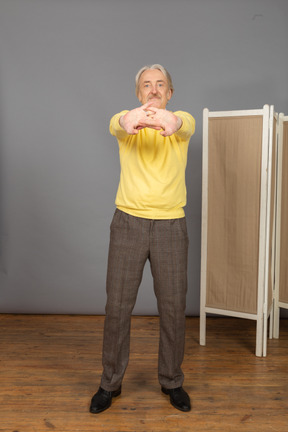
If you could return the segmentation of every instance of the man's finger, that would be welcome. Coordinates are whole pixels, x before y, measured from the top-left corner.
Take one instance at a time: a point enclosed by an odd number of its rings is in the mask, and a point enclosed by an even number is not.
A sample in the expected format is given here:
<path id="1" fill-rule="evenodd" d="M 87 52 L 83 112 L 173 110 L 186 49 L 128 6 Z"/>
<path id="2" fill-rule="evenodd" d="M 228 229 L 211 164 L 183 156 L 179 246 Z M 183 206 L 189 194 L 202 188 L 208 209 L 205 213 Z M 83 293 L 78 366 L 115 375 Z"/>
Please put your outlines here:
<path id="1" fill-rule="evenodd" d="M 149 107 L 153 104 L 153 101 L 149 101 L 151 102 L 148 102 L 140 107 L 143 109 L 144 110 Z"/>
<path id="2" fill-rule="evenodd" d="M 149 111 L 153 111 L 151 112 L 156 113 L 160 110 L 158 108 L 151 106 L 149 107 Z M 151 103 L 153 103 L 152 101 Z"/>

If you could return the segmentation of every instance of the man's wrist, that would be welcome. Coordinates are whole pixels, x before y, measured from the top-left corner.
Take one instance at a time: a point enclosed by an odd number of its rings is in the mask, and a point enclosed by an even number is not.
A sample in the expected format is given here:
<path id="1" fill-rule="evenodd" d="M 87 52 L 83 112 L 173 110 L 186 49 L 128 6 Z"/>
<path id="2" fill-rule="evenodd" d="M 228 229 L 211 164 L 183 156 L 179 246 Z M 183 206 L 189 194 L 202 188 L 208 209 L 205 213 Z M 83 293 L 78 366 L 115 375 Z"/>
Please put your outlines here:
<path id="1" fill-rule="evenodd" d="M 125 129 L 123 123 L 123 119 L 124 115 L 122 115 L 119 119 L 119 124 L 122 129 Z"/>
<path id="2" fill-rule="evenodd" d="M 177 132 L 182 126 L 183 122 L 181 118 L 177 116 L 176 115 L 177 119 Z"/>

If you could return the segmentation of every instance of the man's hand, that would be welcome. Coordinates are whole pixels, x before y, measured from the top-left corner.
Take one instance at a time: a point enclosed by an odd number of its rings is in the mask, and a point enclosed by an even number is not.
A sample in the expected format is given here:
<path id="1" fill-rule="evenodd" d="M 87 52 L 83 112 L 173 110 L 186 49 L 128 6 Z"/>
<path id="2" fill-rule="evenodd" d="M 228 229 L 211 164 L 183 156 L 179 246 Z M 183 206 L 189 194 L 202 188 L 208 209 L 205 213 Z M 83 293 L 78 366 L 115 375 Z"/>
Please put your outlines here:
<path id="1" fill-rule="evenodd" d="M 160 134 L 165 137 L 165 136 L 169 136 L 176 132 L 182 125 L 182 120 L 171 112 L 164 109 L 159 109 L 152 106 L 153 102 L 148 102 L 142 106 L 134 109 L 130 111 L 120 118 L 119 122 L 122 128 L 129 134 L 138 134 L 139 130 L 147 127 L 158 130 L 161 130 Z"/>
<path id="2" fill-rule="evenodd" d="M 150 107 L 153 102 L 149 102 L 139 107 L 134 109 L 130 111 L 120 118 L 119 122 L 121 127 L 129 134 L 133 135 L 138 133 L 141 128 L 147 127 L 151 127 L 147 124 L 147 120 L 149 117 L 149 115 L 153 115 L 153 111 L 150 111 Z M 162 129 L 159 127 L 155 127 L 155 129 Z"/>
<path id="3" fill-rule="evenodd" d="M 159 109 L 155 107 L 149 106 L 149 115 L 139 121 L 139 127 L 149 127 L 154 129 L 161 130 L 160 134 L 165 137 L 171 135 L 181 128 L 182 124 L 182 120 L 171 112 L 165 109 Z"/>

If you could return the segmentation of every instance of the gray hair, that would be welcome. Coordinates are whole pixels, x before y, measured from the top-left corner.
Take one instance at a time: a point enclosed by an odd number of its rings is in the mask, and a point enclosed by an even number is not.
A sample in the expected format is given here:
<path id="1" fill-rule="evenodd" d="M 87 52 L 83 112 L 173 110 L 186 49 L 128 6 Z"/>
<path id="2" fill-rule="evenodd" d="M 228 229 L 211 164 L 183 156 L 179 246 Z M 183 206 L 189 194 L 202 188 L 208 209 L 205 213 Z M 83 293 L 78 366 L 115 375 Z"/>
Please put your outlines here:
<path id="1" fill-rule="evenodd" d="M 152 70 L 157 69 L 161 71 L 166 78 L 168 82 L 168 86 L 169 90 L 174 91 L 174 88 L 172 83 L 172 79 L 169 73 L 162 65 L 158 64 L 155 64 L 151 65 L 147 65 L 141 68 L 138 72 L 135 78 L 136 90 L 136 95 L 138 98 L 139 90 L 139 84 L 140 78 L 143 72 L 144 72 L 147 70 Z"/>

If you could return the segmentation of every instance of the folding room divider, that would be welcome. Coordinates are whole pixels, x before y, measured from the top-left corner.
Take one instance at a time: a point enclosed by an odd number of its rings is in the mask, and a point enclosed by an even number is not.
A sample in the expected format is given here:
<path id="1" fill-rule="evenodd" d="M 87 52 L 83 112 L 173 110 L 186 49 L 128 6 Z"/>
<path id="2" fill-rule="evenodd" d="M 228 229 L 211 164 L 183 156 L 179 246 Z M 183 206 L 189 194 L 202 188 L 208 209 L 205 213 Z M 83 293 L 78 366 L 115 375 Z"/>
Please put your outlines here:
<path id="1" fill-rule="evenodd" d="M 272 338 L 273 314 L 275 214 L 276 190 L 276 135 L 277 117 L 272 106 L 265 105 L 263 109 L 253 110 L 211 112 L 206 108 L 203 112 L 203 161 L 202 184 L 202 234 L 201 257 L 200 345 L 206 345 L 206 313 L 256 320 L 256 356 L 267 356 L 267 323 L 270 316 L 270 336 Z"/>
<path id="2" fill-rule="evenodd" d="M 280 308 L 288 309 L 288 226 L 287 222 L 288 214 L 288 116 L 284 116 L 284 113 L 279 115 L 278 137 L 277 190 L 277 210 L 276 239 L 275 280 L 274 303 L 274 316 L 273 337 L 279 338 L 279 328 Z"/>

